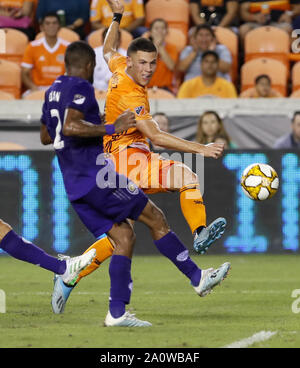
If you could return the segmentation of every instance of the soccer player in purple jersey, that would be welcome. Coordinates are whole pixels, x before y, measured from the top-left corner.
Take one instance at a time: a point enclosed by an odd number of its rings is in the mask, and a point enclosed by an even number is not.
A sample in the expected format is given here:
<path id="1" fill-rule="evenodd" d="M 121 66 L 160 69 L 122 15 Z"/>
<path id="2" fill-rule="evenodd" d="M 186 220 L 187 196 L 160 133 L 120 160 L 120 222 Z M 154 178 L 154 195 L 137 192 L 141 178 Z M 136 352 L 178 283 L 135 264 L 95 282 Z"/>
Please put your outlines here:
<path id="1" fill-rule="evenodd" d="M 67 194 L 74 209 L 85 225 L 96 238 L 107 232 L 115 247 L 109 266 L 110 286 L 109 310 L 105 319 L 105 326 L 147 327 L 152 325 L 148 322 L 140 320 L 125 310 L 130 301 L 132 285 L 131 272 L 131 261 L 135 236 L 132 228 L 127 219 L 143 222 L 149 228 L 155 244 L 161 253 L 171 260 L 181 272 L 185 274 L 198 294 L 204 296 L 228 274 L 230 263 L 225 263 L 218 269 L 201 270 L 191 259 L 186 248 L 170 229 L 164 215 L 131 180 L 115 172 L 113 162 L 108 158 L 99 161 L 99 155 L 103 158 L 102 136 L 120 131 L 121 121 L 127 121 L 127 128 L 135 125 L 134 114 L 128 111 L 124 112 L 114 124 L 102 126 L 98 106 L 91 83 L 95 64 L 95 53 L 89 45 L 78 40 L 68 46 L 65 56 L 67 74 L 58 78 L 46 92 L 41 123 L 41 141 L 45 144 L 53 143 L 62 173 Z M 52 305 L 54 313 L 60 313 L 65 305 L 61 301 L 64 294 L 62 290 L 68 286 L 59 276 L 56 277 L 52 301 Z M 106 177 L 113 178 L 114 185 L 103 186 L 104 175 L 100 181 L 102 171 L 107 173 Z"/>

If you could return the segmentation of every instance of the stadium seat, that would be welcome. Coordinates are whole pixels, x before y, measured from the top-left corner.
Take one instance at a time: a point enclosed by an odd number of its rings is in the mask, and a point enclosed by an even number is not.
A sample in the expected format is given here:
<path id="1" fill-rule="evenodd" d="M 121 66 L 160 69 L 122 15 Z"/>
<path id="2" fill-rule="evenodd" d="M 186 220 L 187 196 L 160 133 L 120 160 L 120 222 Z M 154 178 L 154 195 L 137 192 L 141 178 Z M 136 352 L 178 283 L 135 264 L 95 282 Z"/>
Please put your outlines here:
<path id="1" fill-rule="evenodd" d="M 293 67 L 292 68 L 292 74 L 291 78 L 292 82 L 292 91 L 294 92 L 300 89 L 300 61 L 296 63 L 295 63 Z"/>
<path id="2" fill-rule="evenodd" d="M 169 27 L 178 29 L 182 30 L 185 35 L 187 35 L 189 23 L 189 5 L 186 1 L 182 0 L 152 0 L 145 5 L 146 19 L 146 25 L 148 28 L 152 21 L 158 18 L 162 18 L 167 21 Z"/>
<path id="3" fill-rule="evenodd" d="M 254 87 L 255 82 L 255 78 L 260 75 L 265 74 L 269 76 L 271 80 L 272 84 L 272 88 L 278 91 L 285 97 L 287 94 L 287 78 L 288 72 L 286 66 L 281 62 L 277 60 L 269 58 L 258 58 L 249 61 L 243 64 L 241 68 L 241 88 L 242 92 L 249 88 Z"/>
<path id="4" fill-rule="evenodd" d="M 17 63 L 5 60 L 0 59 L 0 90 L 6 92 L 10 93 L 16 98 L 20 98 L 21 90 L 21 67 Z"/>
<path id="5" fill-rule="evenodd" d="M 175 45 L 179 53 L 183 50 L 187 43 L 187 38 L 183 31 L 179 29 L 169 27 L 168 32 L 168 36 L 167 34 L 166 41 L 167 43 Z M 148 38 L 150 33 L 147 31 L 141 36 Z"/>
<path id="6" fill-rule="evenodd" d="M 37 91 L 31 92 L 27 94 L 23 97 L 23 99 L 28 100 L 44 100 L 45 94 L 45 90 L 41 90 Z"/>
<path id="7" fill-rule="evenodd" d="M 27 148 L 21 145 L 11 142 L 0 142 L 0 151 L 19 151 L 26 150 Z"/>
<path id="8" fill-rule="evenodd" d="M 282 62 L 289 68 L 289 63 L 290 41 L 289 35 L 285 31 L 275 27 L 269 26 L 263 26 L 250 31 L 246 34 L 244 47 L 245 49 L 245 61 L 251 60 L 255 58 L 262 57 L 273 58 Z"/>
<path id="9" fill-rule="evenodd" d="M 102 38 L 102 34 L 104 30 L 105 29 L 100 29 L 98 30 L 93 32 L 88 36 L 88 40 L 87 40 L 90 46 L 94 48 L 101 46 L 103 43 Z M 133 37 L 128 31 L 124 30 L 121 29 L 121 48 L 127 50 L 128 47 L 130 43 L 133 39 Z"/>
<path id="10" fill-rule="evenodd" d="M 59 30 L 58 35 L 58 36 L 66 41 L 70 42 L 74 42 L 80 40 L 80 39 L 79 35 L 75 32 L 67 28 L 63 27 Z M 45 36 L 43 32 L 41 32 L 36 35 L 35 39 L 38 39 Z"/>
<path id="11" fill-rule="evenodd" d="M 0 100 L 14 100 L 15 98 L 13 94 L 0 90 Z"/>
<path id="12" fill-rule="evenodd" d="M 218 43 L 225 45 L 229 50 L 231 54 L 232 58 L 232 62 L 231 77 L 234 84 L 237 80 L 238 70 L 238 37 L 234 32 L 227 28 L 218 26 L 214 29 Z"/>
<path id="13" fill-rule="evenodd" d="M 21 63 L 26 47 L 29 41 L 29 40 L 26 35 L 22 32 L 16 29 L 4 28 L 5 36 L 6 34 L 5 41 L 6 39 L 5 48 L 5 53 L 0 53 L 0 58 L 3 59 L 14 62 Z"/>
<path id="14" fill-rule="evenodd" d="M 95 96 L 96 100 L 105 100 L 106 98 L 107 91 L 106 93 L 106 91 L 102 91 L 95 89 Z"/>
<path id="15" fill-rule="evenodd" d="M 160 88 L 154 88 L 156 87 L 149 89 L 148 90 L 148 98 L 151 99 L 174 99 L 175 97 L 172 93 Z"/>
<path id="16" fill-rule="evenodd" d="M 300 89 L 299 89 L 295 91 L 290 95 L 290 98 L 300 98 Z"/>

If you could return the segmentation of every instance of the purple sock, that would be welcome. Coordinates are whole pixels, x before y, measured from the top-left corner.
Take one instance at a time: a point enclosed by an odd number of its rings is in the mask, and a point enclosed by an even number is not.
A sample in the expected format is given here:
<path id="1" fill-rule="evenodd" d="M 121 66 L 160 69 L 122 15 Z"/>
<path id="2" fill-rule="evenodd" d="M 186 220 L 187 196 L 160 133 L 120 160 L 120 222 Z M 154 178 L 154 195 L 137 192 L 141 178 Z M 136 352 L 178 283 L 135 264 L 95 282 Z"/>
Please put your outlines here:
<path id="1" fill-rule="evenodd" d="M 199 284 L 201 276 L 201 269 L 193 262 L 189 256 L 189 252 L 186 248 L 178 238 L 175 233 L 171 231 L 163 237 L 155 242 L 156 246 L 161 253 L 172 261 L 179 270 L 189 278 L 193 286 L 197 286 Z"/>
<path id="2" fill-rule="evenodd" d="M 2 240 L 0 243 L 0 247 L 6 252 L 13 257 L 20 260 L 31 263 L 31 264 L 38 265 L 43 268 L 58 274 L 63 274 L 66 269 L 66 261 L 61 261 L 56 258 L 51 256 L 46 253 L 41 249 L 30 242 L 29 242 L 18 236 L 12 229 Z"/>
<path id="3" fill-rule="evenodd" d="M 119 255 L 112 255 L 109 267 L 109 272 L 111 283 L 110 294 L 110 298 L 109 309 L 111 314 L 114 318 L 118 318 L 122 316 L 125 312 L 125 305 L 130 303 L 130 299 L 132 287 L 131 270 L 131 259 L 125 256 Z"/>

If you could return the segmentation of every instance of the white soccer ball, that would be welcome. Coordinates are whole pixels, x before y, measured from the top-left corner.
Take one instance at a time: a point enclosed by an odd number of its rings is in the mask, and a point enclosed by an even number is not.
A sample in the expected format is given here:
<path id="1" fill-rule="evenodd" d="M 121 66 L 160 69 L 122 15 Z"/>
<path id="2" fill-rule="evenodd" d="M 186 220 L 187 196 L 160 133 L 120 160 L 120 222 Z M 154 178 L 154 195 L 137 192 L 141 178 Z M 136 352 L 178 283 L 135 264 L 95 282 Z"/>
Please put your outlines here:
<path id="1" fill-rule="evenodd" d="M 275 170 L 270 165 L 259 163 L 255 163 L 248 166 L 243 172 L 241 179 L 241 185 L 244 192 L 250 199 L 256 200 L 260 201 L 265 200 L 274 196 L 278 189 L 279 185 L 279 179 L 277 174 Z"/>

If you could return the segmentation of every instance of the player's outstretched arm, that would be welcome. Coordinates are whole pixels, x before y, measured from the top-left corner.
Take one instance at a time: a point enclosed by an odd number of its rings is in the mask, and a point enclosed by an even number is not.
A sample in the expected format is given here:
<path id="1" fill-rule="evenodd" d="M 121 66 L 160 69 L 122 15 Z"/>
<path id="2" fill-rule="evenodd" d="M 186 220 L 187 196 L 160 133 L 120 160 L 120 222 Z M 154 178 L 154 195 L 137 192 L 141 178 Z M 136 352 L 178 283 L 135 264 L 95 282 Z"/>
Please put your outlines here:
<path id="1" fill-rule="evenodd" d="M 206 157 L 218 158 L 222 155 L 224 148 L 224 144 L 220 143 L 214 143 L 207 145 L 203 145 L 196 142 L 193 142 L 182 139 L 166 132 L 161 131 L 157 123 L 153 120 L 137 120 L 137 129 L 142 132 L 145 136 L 149 138 L 153 144 L 159 146 L 164 147 L 168 149 L 189 153 L 198 153 L 203 155 Z"/>
<path id="2" fill-rule="evenodd" d="M 120 0 L 107 0 L 107 1 L 111 8 L 114 14 L 113 19 L 105 38 L 103 46 L 103 55 L 106 62 L 108 63 L 111 58 L 117 53 L 117 49 L 119 33 L 120 23 L 124 10 L 124 6 Z"/>
<path id="3" fill-rule="evenodd" d="M 66 119 L 63 126 L 63 133 L 65 136 L 69 136 L 86 138 L 103 136 L 107 134 L 111 134 L 108 130 L 109 125 L 96 125 L 88 122 L 84 120 L 84 115 L 81 111 L 74 109 L 69 108 L 67 114 Z M 132 111 L 127 110 L 118 117 L 113 125 L 113 133 L 120 133 L 131 128 L 136 126 L 135 115 Z"/>

